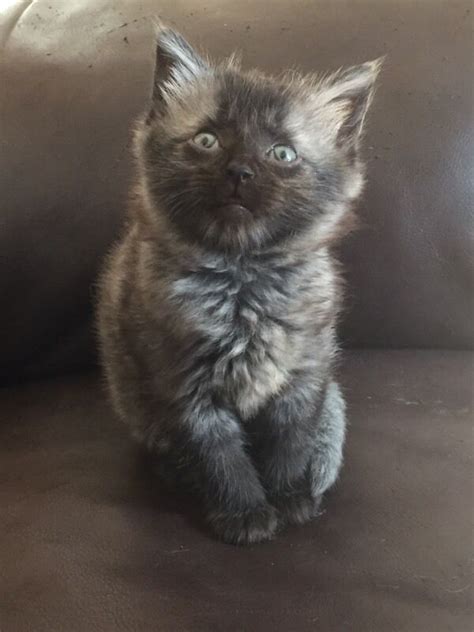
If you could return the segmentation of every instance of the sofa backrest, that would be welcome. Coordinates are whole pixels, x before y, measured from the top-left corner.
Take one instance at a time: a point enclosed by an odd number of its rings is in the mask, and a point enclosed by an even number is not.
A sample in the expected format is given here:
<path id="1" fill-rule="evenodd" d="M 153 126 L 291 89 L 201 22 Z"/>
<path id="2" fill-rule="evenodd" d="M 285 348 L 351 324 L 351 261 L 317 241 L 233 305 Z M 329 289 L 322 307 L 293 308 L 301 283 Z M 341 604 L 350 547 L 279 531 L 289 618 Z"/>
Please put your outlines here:
<path id="1" fill-rule="evenodd" d="M 369 120 L 365 141 L 369 183 L 359 210 L 361 229 L 347 240 L 342 249 L 348 283 L 345 315 L 341 324 L 341 336 L 346 346 L 468 348 L 473 342 L 472 158 L 474 151 L 472 124 L 472 4 L 468 0 L 419 2 L 362 0 L 348 3 L 322 1 L 256 0 L 252 2 L 182 3 L 166 0 L 160 3 L 160 17 L 183 32 L 194 43 L 219 58 L 237 48 L 243 52 L 245 64 L 273 71 L 295 65 L 306 71 L 334 69 L 387 54 L 387 58 Z M 131 123 L 144 106 L 149 94 L 153 55 L 152 15 L 158 10 L 153 0 L 85 0 L 78 2 L 38 0 L 25 9 L 25 2 L 9 3 L 0 11 L 0 96 L 1 128 L 0 163 L 0 325 L 1 372 L 2 379 L 71 370 L 94 361 L 94 339 L 91 326 L 93 286 L 102 257 L 116 237 L 122 224 L 131 169 L 129 146 Z"/>

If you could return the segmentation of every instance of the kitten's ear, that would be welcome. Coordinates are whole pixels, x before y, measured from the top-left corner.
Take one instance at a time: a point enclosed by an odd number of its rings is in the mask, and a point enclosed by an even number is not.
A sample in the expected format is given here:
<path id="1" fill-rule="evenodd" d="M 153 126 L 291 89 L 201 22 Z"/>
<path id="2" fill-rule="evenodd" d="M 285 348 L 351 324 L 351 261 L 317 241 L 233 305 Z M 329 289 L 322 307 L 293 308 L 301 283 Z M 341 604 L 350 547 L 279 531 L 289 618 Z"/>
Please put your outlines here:
<path id="1" fill-rule="evenodd" d="M 375 82 L 380 71 L 384 58 L 380 58 L 366 63 L 336 72 L 325 81 L 325 88 L 324 92 L 326 105 L 330 110 L 337 127 L 337 142 L 342 145 L 355 146 L 362 130 L 366 113 L 371 102 L 374 92 Z"/>
<path id="2" fill-rule="evenodd" d="M 171 29 L 160 24 L 156 24 L 156 57 L 154 73 L 152 98 L 154 106 L 159 108 L 163 106 L 168 97 L 178 93 L 185 84 L 198 78 L 210 72 L 210 67 L 202 57 L 198 55 L 183 37 Z"/>

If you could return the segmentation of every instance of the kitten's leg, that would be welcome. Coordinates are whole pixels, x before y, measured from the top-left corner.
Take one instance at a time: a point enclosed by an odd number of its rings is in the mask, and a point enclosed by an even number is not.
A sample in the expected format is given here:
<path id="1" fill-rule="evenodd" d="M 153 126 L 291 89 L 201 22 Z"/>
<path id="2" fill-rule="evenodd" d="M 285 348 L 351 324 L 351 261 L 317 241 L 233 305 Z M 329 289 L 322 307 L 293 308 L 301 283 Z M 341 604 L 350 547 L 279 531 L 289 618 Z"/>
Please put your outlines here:
<path id="1" fill-rule="evenodd" d="M 277 521 L 275 510 L 268 502 L 257 471 L 245 450 L 243 433 L 238 419 L 224 406 L 218 404 L 209 396 L 193 404 L 180 418 L 179 424 L 182 429 L 182 437 L 185 442 L 182 448 L 183 459 L 186 463 L 186 478 L 194 478 L 207 504 L 208 520 L 215 533 L 226 542 L 240 544 L 257 542 L 270 539 L 276 531 Z"/>
<path id="2" fill-rule="evenodd" d="M 324 400 L 324 386 L 316 383 L 312 375 L 302 371 L 287 389 L 269 402 L 254 421 L 258 442 L 254 457 L 269 498 L 279 511 L 279 517 L 282 522 L 303 523 L 316 515 L 320 499 L 313 498 L 308 474 L 310 463 L 314 450 L 314 437 L 319 416 Z"/>
<path id="3" fill-rule="evenodd" d="M 342 463 L 342 449 L 344 440 L 345 424 L 344 403 L 338 387 L 335 383 L 331 383 L 323 393 L 310 381 L 301 377 L 289 390 L 273 400 L 264 412 L 264 417 L 267 423 L 264 427 L 263 446 L 258 457 L 264 483 L 270 498 L 279 510 L 282 521 L 302 524 L 312 518 L 317 514 L 322 495 L 335 481 Z"/>
<path id="4" fill-rule="evenodd" d="M 257 471 L 245 450 L 243 433 L 238 418 L 215 398 L 204 386 L 210 378 L 203 372 L 193 372 L 189 385 L 183 384 L 183 391 L 199 390 L 199 394 L 191 398 L 185 405 L 159 400 L 151 394 L 156 391 L 147 371 L 129 354 L 123 352 L 120 358 L 110 355 L 107 375 L 112 398 L 121 417 L 130 427 L 134 436 L 156 456 L 156 469 L 164 480 L 171 484 L 182 481 L 197 487 L 204 497 L 208 508 L 208 519 L 215 532 L 226 541 L 236 543 L 257 542 L 271 538 L 277 528 L 276 510 L 268 503 Z"/>
<path id="5" fill-rule="evenodd" d="M 313 452 L 310 467 L 310 476 L 311 492 L 314 497 L 320 496 L 336 483 L 343 461 L 343 450 L 346 427 L 346 405 L 339 387 L 337 383 L 331 382 L 327 388 L 324 401 L 313 441 Z"/>

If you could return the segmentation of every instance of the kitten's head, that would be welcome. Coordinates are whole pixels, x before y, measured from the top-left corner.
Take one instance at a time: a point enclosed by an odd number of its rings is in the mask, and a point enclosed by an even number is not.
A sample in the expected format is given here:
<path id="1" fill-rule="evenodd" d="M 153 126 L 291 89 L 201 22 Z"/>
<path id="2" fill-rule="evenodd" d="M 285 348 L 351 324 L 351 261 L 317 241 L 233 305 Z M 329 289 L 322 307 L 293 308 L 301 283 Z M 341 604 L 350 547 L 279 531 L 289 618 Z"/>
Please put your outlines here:
<path id="1" fill-rule="evenodd" d="M 235 58 L 219 65 L 213 65 L 196 53 L 180 35 L 166 28 L 160 28 L 157 39 L 156 62 L 151 109 L 138 127 L 135 146 L 148 205 L 152 212 L 164 213 L 181 236 L 211 248 L 222 249 L 248 249 L 270 244 L 305 231 L 320 231 L 320 239 L 331 238 L 343 218 L 349 202 L 359 196 L 363 181 L 361 164 L 358 159 L 358 143 L 380 62 L 369 62 L 322 78 L 288 73 L 279 78 L 271 78 L 260 73 L 242 71 Z"/>

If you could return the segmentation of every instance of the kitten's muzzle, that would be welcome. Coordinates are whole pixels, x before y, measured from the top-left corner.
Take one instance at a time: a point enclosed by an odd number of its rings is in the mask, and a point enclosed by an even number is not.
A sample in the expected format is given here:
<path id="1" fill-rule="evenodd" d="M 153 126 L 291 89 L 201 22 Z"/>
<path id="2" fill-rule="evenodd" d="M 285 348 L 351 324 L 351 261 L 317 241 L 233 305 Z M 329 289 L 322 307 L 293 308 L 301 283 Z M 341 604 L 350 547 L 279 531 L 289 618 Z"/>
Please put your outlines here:
<path id="1" fill-rule="evenodd" d="M 255 172 L 246 161 L 234 159 L 228 163 L 221 185 L 221 208 L 227 214 L 233 215 L 234 219 L 238 217 L 250 216 L 253 212 L 255 205 L 255 186 L 253 181 L 256 176 Z"/>
<path id="2" fill-rule="evenodd" d="M 227 190 L 230 193 L 229 198 L 226 202 L 228 209 L 235 210 L 239 209 L 240 212 L 244 211 L 248 213 L 250 210 L 245 203 L 243 198 L 247 197 L 248 192 L 247 185 L 255 176 L 255 172 L 245 163 L 238 161 L 231 161 L 228 165 L 226 170 Z"/>

